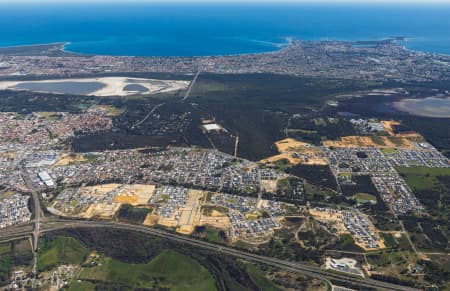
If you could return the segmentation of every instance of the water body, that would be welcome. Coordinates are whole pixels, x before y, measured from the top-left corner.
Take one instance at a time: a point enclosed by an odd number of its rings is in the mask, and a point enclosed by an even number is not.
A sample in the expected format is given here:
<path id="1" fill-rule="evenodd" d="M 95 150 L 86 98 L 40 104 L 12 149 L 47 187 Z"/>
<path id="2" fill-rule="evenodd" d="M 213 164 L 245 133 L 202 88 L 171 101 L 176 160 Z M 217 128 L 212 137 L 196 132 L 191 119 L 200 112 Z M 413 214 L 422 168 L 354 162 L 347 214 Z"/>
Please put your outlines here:
<path id="1" fill-rule="evenodd" d="M 450 54 L 450 4 L 285 4 L 190 4 L 170 3 L 80 4 L 58 4 L 0 4 L 0 46 L 6 46 L 58 42 L 70 42 L 66 50 L 80 53 L 113 55 L 162 56 L 194 56 L 255 53 L 275 50 L 286 44 L 288 38 L 307 40 L 368 40 L 388 38 L 394 36 L 406 36 L 409 40 L 404 44 L 411 49 L 446 54 Z"/>
<path id="2" fill-rule="evenodd" d="M 144 93 L 149 91 L 149 89 L 144 86 L 143 86 L 139 84 L 128 84 L 122 89 L 125 91 L 130 91 Z"/>
<path id="3" fill-rule="evenodd" d="M 97 82 L 80 82 L 62 81 L 59 82 L 25 82 L 17 84 L 15 88 L 19 89 L 32 91 L 39 92 L 47 92 L 64 94 L 87 95 L 97 91 L 107 86 L 103 83 Z"/>
<path id="4" fill-rule="evenodd" d="M 398 110 L 414 115 L 427 117 L 446 118 L 450 118 L 450 97 L 444 98 L 430 97 L 423 99 L 404 99 L 393 103 L 393 106 Z"/>

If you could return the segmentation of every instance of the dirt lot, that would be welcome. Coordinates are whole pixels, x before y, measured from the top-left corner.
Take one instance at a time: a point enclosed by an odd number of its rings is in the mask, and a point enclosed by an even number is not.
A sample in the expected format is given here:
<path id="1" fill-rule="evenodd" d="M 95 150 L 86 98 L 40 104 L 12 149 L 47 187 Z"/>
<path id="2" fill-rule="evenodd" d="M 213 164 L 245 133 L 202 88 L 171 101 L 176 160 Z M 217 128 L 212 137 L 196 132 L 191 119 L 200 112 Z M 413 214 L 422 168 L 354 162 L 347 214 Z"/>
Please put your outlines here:
<path id="1" fill-rule="evenodd" d="M 341 140 L 333 141 L 329 140 L 323 142 L 323 145 L 329 147 L 365 147 L 388 148 L 392 148 L 413 149 L 414 147 L 413 143 L 408 139 L 404 137 L 396 137 L 378 136 L 346 136 L 339 139 Z"/>
<path id="2" fill-rule="evenodd" d="M 87 162 L 86 158 L 83 155 L 79 154 L 64 154 L 60 156 L 58 160 L 53 166 L 57 167 L 58 166 L 65 166 L 71 164 L 76 164 L 80 163 Z"/>
<path id="3" fill-rule="evenodd" d="M 262 163 L 267 163 L 271 164 L 283 159 L 287 159 L 291 165 L 295 165 L 299 164 L 318 165 L 327 165 L 328 163 L 325 156 L 319 148 L 315 147 L 310 144 L 298 141 L 291 138 L 287 138 L 282 140 L 275 142 L 275 145 L 280 154 L 261 160 Z"/>
<path id="4" fill-rule="evenodd" d="M 95 204 L 90 205 L 79 213 L 79 216 L 83 218 L 90 218 L 97 217 L 103 219 L 111 219 L 120 207 L 122 205 L 119 203 L 110 203 L 112 204 L 104 203 L 99 203 Z M 98 196 L 102 197 L 107 193 L 113 191 L 117 189 L 122 185 L 120 184 L 105 184 L 103 185 L 99 185 L 88 187 L 81 188 L 78 190 L 83 192 L 83 195 L 94 196 Z"/>
<path id="5" fill-rule="evenodd" d="M 135 184 L 133 185 L 126 185 L 121 188 L 118 193 L 114 200 L 115 202 L 129 204 L 133 206 L 142 205 L 146 205 L 155 191 L 156 187 L 155 185 Z"/>
<path id="6" fill-rule="evenodd" d="M 278 151 L 281 153 L 292 150 L 298 150 L 304 147 L 310 145 L 307 143 L 301 142 L 291 138 L 287 138 L 276 142 L 275 143 L 276 146 Z"/>
<path id="7" fill-rule="evenodd" d="M 277 180 L 261 180 L 261 185 L 264 190 L 269 193 L 276 193 L 277 187 Z"/>
<path id="8" fill-rule="evenodd" d="M 120 203 L 116 203 L 108 204 L 104 203 L 101 203 L 97 204 L 93 204 L 89 206 L 86 210 L 81 213 L 80 212 L 80 217 L 89 219 L 94 217 L 102 219 L 112 219 L 115 214 L 119 209 L 121 205 Z"/>
<path id="9" fill-rule="evenodd" d="M 153 226 L 158 223 L 159 216 L 157 215 L 156 215 L 149 213 L 146 217 L 143 223 L 143 225 L 149 226 Z"/>
<path id="10" fill-rule="evenodd" d="M 395 134 L 393 128 L 393 126 L 398 125 L 402 124 L 401 123 L 397 121 L 390 120 L 388 121 L 381 121 L 381 122 L 390 136 L 404 137 L 407 138 L 423 138 L 421 135 L 415 132 L 411 132 L 399 134 Z"/>
<path id="11" fill-rule="evenodd" d="M 342 215 L 338 212 L 324 211 L 320 211 L 312 209 L 309 212 L 314 218 L 320 221 L 325 221 L 333 224 L 333 225 L 337 230 L 339 235 L 340 234 L 349 233 L 349 232 L 343 223 L 342 219 Z"/>

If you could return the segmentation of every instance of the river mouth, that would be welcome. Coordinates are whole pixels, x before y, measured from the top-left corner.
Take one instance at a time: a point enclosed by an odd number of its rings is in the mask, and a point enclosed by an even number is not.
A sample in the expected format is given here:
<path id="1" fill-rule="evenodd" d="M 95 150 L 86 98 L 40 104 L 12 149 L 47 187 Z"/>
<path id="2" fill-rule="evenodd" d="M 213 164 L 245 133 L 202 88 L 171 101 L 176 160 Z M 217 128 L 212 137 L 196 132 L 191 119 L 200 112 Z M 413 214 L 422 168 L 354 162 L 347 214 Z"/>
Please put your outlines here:
<path id="1" fill-rule="evenodd" d="M 442 118 L 450 118 L 450 97 L 439 98 L 437 97 L 430 97 L 422 99 L 403 99 L 399 101 L 393 102 L 392 105 L 396 110 L 408 113 L 412 115 L 425 117 Z"/>

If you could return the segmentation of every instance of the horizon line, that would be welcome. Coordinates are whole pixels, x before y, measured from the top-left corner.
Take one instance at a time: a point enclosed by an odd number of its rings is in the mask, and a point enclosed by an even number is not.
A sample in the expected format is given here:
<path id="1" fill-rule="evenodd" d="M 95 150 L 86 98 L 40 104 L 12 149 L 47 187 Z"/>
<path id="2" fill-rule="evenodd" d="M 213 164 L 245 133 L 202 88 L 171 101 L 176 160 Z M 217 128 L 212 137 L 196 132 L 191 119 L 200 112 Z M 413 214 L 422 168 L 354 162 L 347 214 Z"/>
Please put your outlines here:
<path id="1" fill-rule="evenodd" d="M 450 4 L 450 0 L 430 0 L 426 1 L 420 0 L 283 0 L 279 1 L 275 0 L 133 0 L 129 1 L 117 0 L 0 0 L 0 4 L 39 4 L 43 3 L 56 4 L 135 4 L 146 3 L 163 4 L 167 3 L 180 4 L 356 4 L 360 5 L 371 4 L 419 4 L 423 5 L 436 4 Z"/>

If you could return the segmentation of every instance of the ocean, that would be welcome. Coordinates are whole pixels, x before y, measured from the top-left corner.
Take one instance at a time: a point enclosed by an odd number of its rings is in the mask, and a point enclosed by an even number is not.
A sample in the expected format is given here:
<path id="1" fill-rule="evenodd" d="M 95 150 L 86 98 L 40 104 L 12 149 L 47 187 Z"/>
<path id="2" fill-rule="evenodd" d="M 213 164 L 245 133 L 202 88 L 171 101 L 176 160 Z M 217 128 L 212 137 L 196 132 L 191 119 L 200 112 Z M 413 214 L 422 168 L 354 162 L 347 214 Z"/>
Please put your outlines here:
<path id="1" fill-rule="evenodd" d="M 405 44 L 409 49 L 450 55 L 450 4 L 291 4 L 200 4 L 159 3 L 107 4 L 45 4 L 0 4 L 0 46 L 6 46 L 63 42 L 70 42 L 66 49 L 73 52 L 92 54 L 116 55 L 157 56 L 195 56 L 255 53 L 277 50 L 288 42 L 290 38 L 304 40 L 376 40 L 399 36 L 407 37 Z"/>

